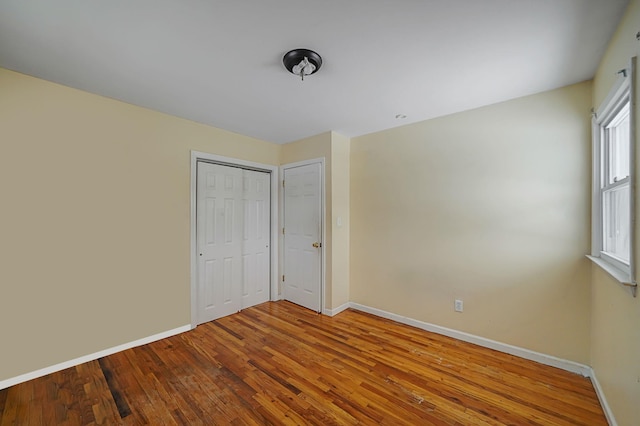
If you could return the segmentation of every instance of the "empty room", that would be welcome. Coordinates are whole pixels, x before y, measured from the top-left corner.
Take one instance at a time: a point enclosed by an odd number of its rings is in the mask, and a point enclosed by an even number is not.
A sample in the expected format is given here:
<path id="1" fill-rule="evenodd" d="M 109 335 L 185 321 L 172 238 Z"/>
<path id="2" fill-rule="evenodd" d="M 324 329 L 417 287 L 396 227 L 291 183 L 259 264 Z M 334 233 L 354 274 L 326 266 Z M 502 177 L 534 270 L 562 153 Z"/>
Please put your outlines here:
<path id="1" fill-rule="evenodd" d="M 640 51 L 640 0 L 382 0 L 231 2 L 217 0 L 157 1 L 0 0 L 0 425 L 180 424 L 597 425 L 640 425 L 640 303 L 637 296 L 640 231 L 638 216 L 638 55 Z"/>

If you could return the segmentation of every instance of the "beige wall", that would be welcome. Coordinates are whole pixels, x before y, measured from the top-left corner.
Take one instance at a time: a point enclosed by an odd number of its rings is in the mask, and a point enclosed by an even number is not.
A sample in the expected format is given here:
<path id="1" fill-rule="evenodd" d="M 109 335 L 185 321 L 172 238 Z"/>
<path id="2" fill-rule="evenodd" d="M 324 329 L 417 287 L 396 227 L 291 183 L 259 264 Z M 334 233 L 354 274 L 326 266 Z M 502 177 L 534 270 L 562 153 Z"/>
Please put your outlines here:
<path id="1" fill-rule="evenodd" d="M 322 134 L 291 143 L 283 145 L 280 159 L 282 165 L 318 158 L 325 158 L 325 218 L 326 224 L 324 245 L 325 249 L 325 297 L 324 308 L 330 309 L 335 308 L 349 301 L 349 171 L 350 139 L 333 132 L 327 132 Z M 337 227 L 337 216 L 342 217 L 343 227 Z"/>
<path id="2" fill-rule="evenodd" d="M 640 420 L 640 299 L 631 297 L 629 290 L 624 288 L 595 265 L 592 265 L 592 319 L 591 342 L 591 364 L 608 402 L 619 425 L 637 425 Z M 640 29 L 640 0 L 632 0 L 625 15 L 614 36 L 600 65 L 594 81 L 593 106 L 597 108 L 607 95 L 617 76 L 617 71 L 625 67 L 632 56 L 637 56 L 640 52 L 640 45 L 635 35 Z M 640 109 L 636 109 L 635 120 L 637 124 L 636 131 L 636 141 L 640 141 Z M 636 176 L 636 206 L 640 206 L 638 199 L 640 194 L 640 176 Z M 640 150 L 637 150 L 636 164 L 640 166 Z M 636 231 L 636 240 L 640 242 L 640 227 Z M 640 253 L 636 253 L 636 262 L 640 265 Z M 640 79 L 636 78 L 636 88 L 640 88 Z"/>
<path id="3" fill-rule="evenodd" d="M 274 165 L 279 164 L 280 146 L 184 120 L 0 69 L 0 270 L 0 334 L 2 338 L 0 381 L 190 323 L 190 149 Z"/>
<path id="4" fill-rule="evenodd" d="M 584 256 L 589 250 L 590 142 L 589 113 L 592 84 L 586 82 L 561 89 L 352 139 L 351 144 L 351 263 L 350 300 L 412 318 L 582 363 L 589 362 L 589 262 Z M 464 313 L 455 313 L 453 307 L 455 298 L 464 300 Z"/>
<path id="5" fill-rule="evenodd" d="M 332 300 L 331 308 L 337 308 L 350 301 L 349 296 L 350 244 L 350 139 L 332 132 L 332 211 L 331 215 L 332 227 Z M 338 219 L 341 220 L 342 225 L 338 226 Z"/>

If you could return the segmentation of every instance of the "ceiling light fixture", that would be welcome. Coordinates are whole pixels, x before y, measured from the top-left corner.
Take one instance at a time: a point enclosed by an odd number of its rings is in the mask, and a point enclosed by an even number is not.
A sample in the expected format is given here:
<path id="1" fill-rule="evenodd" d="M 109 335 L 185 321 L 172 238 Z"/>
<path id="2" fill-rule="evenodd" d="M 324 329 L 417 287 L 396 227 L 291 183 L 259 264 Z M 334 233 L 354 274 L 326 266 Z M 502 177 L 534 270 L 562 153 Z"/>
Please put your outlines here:
<path id="1" fill-rule="evenodd" d="M 288 52 L 284 55 L 283 60 L 284 65 L 288 71 L 298 76 L 300 76 L 303 81 L 305 76 L 311 75 L 318 71 L 322 64 L 322 59 L 319 54 L 311 50 L 299 48 L 300 49 L 295 49 Z"/>

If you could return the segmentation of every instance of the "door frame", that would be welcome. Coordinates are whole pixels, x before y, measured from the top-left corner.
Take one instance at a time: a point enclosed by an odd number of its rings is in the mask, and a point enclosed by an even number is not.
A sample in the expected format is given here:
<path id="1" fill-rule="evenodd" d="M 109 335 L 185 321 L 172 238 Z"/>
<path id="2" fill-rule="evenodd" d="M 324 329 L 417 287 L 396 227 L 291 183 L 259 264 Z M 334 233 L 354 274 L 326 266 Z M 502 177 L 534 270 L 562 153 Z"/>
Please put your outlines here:
<path id="1" fill-rule="evenodd" d="M 270 173 L 270 186 L 271 190 L 270 211 L 271 216 L 270 227 L 270 300 L 274 301 L 279 299 L 278 285 L 279 265 L 279 233 L 277 232 L 279 223 L 279 204 L 278 199 L 280 195 L 279 186 L 279 167 L 275 166 L 202 152 L 192 150 L 190 153 L 191 157 L 190 170 L 191 175 L 190 190 L 190 262 L 191 326 L 193 330 L 197 325 L 198 314 L 197 309 L 198 284 L 197 263 L 198 259 L 197 252 L 197 213 L 196 206 L 197 194 L 196 190 L 197 178 L 197 161 L 203 161 L 223 165 Z"/>
<path id="2" fill-rule="evenodd" d="M 285 169 L 293 168 L 313 164 L 320 164 L 320 220 L 322 244 L 321 246 L 320 295 L 320 313 L 324 313 L 326 296 L 325 294 L 326 258 L 326 213 L 325 170 L 325 158 L 322 157 L 285 164 L 280 166 L 280 173 L 279 188 L 282 189 L 282 183 L 284 179 L 284 173 Z M 280 228 L 278 228 L 278 233 L 280 242 L 279 259 L 279 270 L 282 271 L 277 278 L 279 286 L 281 285 L 280 299 L 284 299 L 284 284 L 281 279 L 284 273 L 284 236 L 282 232 L 282 227 L 284 227 L 284 189 L 279 194 L 280 217 L 279 218 Z"/>

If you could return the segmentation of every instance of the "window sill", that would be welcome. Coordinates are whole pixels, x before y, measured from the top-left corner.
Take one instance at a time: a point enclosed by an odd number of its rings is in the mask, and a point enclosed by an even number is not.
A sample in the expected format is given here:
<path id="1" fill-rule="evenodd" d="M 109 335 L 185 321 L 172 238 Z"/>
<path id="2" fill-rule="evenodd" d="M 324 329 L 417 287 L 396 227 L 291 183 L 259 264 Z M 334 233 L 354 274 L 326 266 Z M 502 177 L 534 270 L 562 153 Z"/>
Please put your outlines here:
<path id="1" fill-rule="evenodd" d="M 598 257 L 587 255 L 585 256 L 602 268 L 606 272 L 620 283 L 626 286 L 635 287 L 636 285 L 631 278 L 630 274 L 614 266 L 610 263 Z"/>

